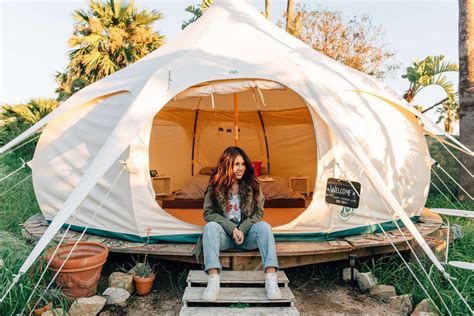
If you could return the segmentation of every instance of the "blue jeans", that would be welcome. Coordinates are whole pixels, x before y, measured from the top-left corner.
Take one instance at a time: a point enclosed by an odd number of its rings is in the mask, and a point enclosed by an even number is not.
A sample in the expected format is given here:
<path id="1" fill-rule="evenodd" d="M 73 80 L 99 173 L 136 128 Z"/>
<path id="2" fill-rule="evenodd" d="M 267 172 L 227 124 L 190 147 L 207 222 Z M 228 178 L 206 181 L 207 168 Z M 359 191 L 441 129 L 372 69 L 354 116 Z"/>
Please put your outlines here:
<path id="1" fill-rule="evenodd" d="M 268 223 L 261 221 L 253 225 L 244 239 L 244 243 L 240 245 L 236 244 L 232 237 L 225 232 L 221 225 L 215 222 L 209 222 L 204 226 L 203 240 L 203 244 L 205 271 L 215 268 L 220 272 L 222 268 L 219 259 L 219 255 L 220 251 L 229 249 L 248 250 L 259 249 L 262 259 L 263 271 L 268 267 L 274 267 L 278 269 L 278 262 L 277 258 L 274 238 L 271 227 Z"/>

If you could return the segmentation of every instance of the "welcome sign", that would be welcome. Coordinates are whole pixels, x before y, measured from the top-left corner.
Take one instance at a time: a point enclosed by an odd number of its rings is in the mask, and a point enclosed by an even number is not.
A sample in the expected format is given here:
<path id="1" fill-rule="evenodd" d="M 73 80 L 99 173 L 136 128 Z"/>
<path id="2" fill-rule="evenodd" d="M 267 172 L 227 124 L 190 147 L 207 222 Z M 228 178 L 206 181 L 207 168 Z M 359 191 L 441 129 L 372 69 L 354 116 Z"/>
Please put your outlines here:
<path id="1" fill-rule="evenodd" d="M 354 208 L 358 208 L 359 204 L 359 197 L 361 190 L 361 184 L 357 182 L 351 182 L 333 178 L 329 178 L 327 184 L 325 200 L 327 203 Z"/>

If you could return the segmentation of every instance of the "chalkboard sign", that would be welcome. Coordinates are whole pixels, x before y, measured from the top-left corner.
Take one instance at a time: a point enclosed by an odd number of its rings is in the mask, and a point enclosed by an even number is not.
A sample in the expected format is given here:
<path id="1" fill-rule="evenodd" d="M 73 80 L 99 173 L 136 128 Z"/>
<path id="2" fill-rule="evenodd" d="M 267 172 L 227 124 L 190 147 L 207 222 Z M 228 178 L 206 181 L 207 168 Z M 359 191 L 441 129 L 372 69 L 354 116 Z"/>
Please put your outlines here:
<path id="1" fill-rule="evenodd" d="M 359 204 L 359 197 L 361 189 L 360 183 L 356 182 L 351 182 L 333 178 L 329 178 L 327 184 L 325 201 L 328 203 L 338 205 L 344 206 L 352 208 L 358 208 Z M 355 192 L 354 187 L 356 190 Z"/>

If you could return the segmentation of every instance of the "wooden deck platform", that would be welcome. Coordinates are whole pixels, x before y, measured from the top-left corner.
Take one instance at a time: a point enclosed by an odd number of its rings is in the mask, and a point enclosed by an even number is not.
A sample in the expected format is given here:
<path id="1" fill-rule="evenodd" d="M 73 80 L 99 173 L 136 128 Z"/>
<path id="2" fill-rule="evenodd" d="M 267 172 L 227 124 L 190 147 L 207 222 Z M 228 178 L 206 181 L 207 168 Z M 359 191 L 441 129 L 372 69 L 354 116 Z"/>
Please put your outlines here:
<path id="1" fill-rule="evenodd" d="M 347 259 L 349 254 L 354 254 L 361 257 L 394 252 L 389 240 L 382 234 L 370 234 L 350 237 L 331 241 L 309 242 L 276 242 L 276 248 L 281 268 L 293 267 L 317 263 L 337 261 Z M 166 243 L 154 244 L 134 243 L 116 239 L 85 234 L 82 240 L 99 242 L 108 246 L 111 252 L 138 254 L 147 253 L 156 257 L 168 260 L 186 262 L 197 263 L 193 253 L 196 244 L 180 244 Z M 222 266 L 234 270 L 261 270 L 261 260 L 258 250 L 243 252 L 222 252 L 220 257 Z M 41 214 L 36 214 L 27 220 L 23 225 L 22 233 L 27 239 L 39 239 L 49 225 Z M 422 217 L 422 220 L 415 225 L 423 236 L 428 236 L 433 234 L 440 235 L 440 228 L 442 231 L 442 223 L 436 219 Z M 390 231 L 391 240 L 400 251 L 410 249 L 399 231 Z M 64 240 L 72 242 L 76 241 L 81 233 L 70 230 Z M 65 232 L 62 228 L 59 233 L 55 236 L 54 240 L 59 241 Z M 413 238 L 406 228 L 402 228 L 409 241 Z M 436 238 L 437 243 L 434 248 L 438 247 L 440 238 Z"/>

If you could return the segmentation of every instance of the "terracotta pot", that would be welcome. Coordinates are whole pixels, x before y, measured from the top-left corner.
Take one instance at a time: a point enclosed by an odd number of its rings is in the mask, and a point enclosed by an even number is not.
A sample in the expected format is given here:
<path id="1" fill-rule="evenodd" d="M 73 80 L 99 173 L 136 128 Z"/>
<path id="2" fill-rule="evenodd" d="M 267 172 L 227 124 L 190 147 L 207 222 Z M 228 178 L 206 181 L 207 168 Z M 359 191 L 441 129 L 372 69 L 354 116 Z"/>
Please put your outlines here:
<path id="1" fill-rule="evenodd" d="M 49 302 L 48 304 L 40 308 L 35 309 L 34 312 L 35 315 L 40 315 L 45 312 L 52 309 L 53 302 Z"/>
<path id="2" fill-rule="evenodd" d="M 99 243 L 93 242 L 79 242 L 71 255 L 64 265 L 56 279 L 56 284 L 61 287 L 64 293 L 71 298 L 88 297 L 92 296 L 96 294 L 97 285 L 103 265 L 107 258 L 109 252 L 107 247 Z M 73 247 L 75 243 L 68 243 L 60 246 L 50 265 L 49 269 L 56 272 L 61 266 Z M 56 246 L 47 250 L 46 255 L 48 262 L 53 254 Z"/>
<path id="3" fill-rule="evenodd" d="M 148 295 L 151 291 L 155 278 L 155 274 L 152 275 L 148 277 L 140 277 L 135 274 L 134 277 L 137 293 L 140 295 Z"/>

